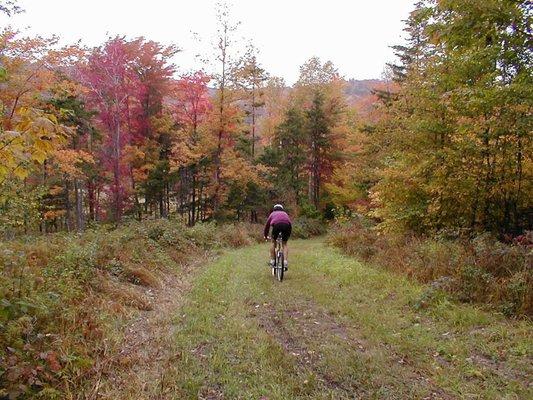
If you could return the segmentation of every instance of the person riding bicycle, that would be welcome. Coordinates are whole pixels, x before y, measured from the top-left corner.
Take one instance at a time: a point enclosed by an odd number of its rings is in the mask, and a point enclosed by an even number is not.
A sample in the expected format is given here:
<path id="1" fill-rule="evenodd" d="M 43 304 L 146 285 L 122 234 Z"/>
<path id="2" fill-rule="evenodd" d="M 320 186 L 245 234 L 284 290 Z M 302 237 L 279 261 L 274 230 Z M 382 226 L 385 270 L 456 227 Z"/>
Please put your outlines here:
<path id="1" fill-rule="evenodd" d="M 264 230 L 264 237 L 267 241 L 270 228 L 272 226 L 272 245 L 270 249 L 270 265 L 274 267 L 275 261 L 275 253 L 276 239 L 281 232 L 283 245 L 284 261 L 284 267 L 287 268 L 288 264 L 288 249 L 287 242 L 291 234 L 292 229 L 292 225 L 290 217 L 285 211 L 283 205 L 279 204 L 275 204 L 268 218 Z"/>

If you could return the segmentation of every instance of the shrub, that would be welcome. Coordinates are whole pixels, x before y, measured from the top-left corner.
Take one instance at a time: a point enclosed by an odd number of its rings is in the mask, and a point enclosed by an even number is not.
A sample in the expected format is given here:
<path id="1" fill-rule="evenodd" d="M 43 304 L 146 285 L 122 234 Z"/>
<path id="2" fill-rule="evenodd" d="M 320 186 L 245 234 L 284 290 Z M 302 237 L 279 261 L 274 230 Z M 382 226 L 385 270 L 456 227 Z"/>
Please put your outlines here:
<path id="1" fill-rule="evenodd" d="M 322 235 L 326 233 L 326 223 L 320 219 L 312 218 L 301 216 L 293 221 L 292 232 L 292 236 L 295 238 L 299 238 L 306 239 L 311 237 L 316 236 Z"/>
<path id="2" fill-rule="evenodd" d="M 261 226 L 248 224 L 218 225 L 213 223 L 199 224 L 190 229 L 175 221 L 163 220 L 140 221 L 133 221 L 116 229 L 102 226 L 89 230 L 80 236 L 63 234 L 26 238 L 9 242 L 0 242 L 0 379 L 2 386 L 0 397 L 11 395 L 19 399 L 67 397 L 67 383 L 70 388 L 81 393 L 97 362 L 94 358 L 109 352 L 113 337 L 117 337 L 123 318 L 140 310 L 148 310 L 153 306 L 146 290 L 160 285 L 166 275 L 180 271 L 183 263 L 214 248 L 243 246 L 261 240 Z"/>
<path id="3" fill-rule="evenodd" d="M 367 220 L 356 218 L 336 225 L 329 231 L 328 242 L 332 245 L 341 249 L 344 253 L 358 257 L 373 264 L 407 275 L 424 283 L 434 283 L 444 279 L 449 283 L 443 290 L 453 294 L 458 299 L 463 301 L 493 304 L 507 315 L 533 315 L 533 272 L 531 266 L 533 245 L 529 233 L 508 244 L 499 241 L 490 234 L 483 234 L 471 240 L 463 239 L 450 239 L 442 236 L 435 238 L 425 238 L 410 236 L 393 236 L 380 234 Z M 421 304 L 427 304 L 426 299 Z"/>

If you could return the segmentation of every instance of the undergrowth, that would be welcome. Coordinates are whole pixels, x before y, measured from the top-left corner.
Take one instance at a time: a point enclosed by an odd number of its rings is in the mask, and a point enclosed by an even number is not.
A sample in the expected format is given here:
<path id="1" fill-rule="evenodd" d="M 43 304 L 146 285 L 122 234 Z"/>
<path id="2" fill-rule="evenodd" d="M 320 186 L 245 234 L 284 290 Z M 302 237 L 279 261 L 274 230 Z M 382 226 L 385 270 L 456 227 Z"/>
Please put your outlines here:
<path id="1" fill-rule="evenodd" d="M 188 228 L 175 221 L 162 220 L 127 223 L 117 229 L 102 226 L 86 231 L 83 235 L 65 234 L 31 237 L 9 242 L 0 242 L 0 398 L 20 399 L 33 398 L 53 399 L 75 398 L 83 393 L 84 384 L 97 374 L 120 344 L 121 328 L 140 310 L 152 309 L 151 289 L 160 287 L 168 274 L 179 275 L 189 262 L 216 250 L 245 246 L 262 240 L 262 226 L 242 223 L 218 225 L 214 223 L 204 223 Z M 306 220 L 295 222 L 294 237 L 309 237 L 323 232 L 318 223 Z"/>
<path id="2" fill-rule="evenodd" d="M 405 274 L 429 285 L 426 293 L 416 307 L 423 307 L 440 292 L 450 293 L 460 301 L 481 303 L 493 305 L 507 316 L 533 316 L 533 236 L 531 232 L 508 244 L 499 241 L 489 234 L 484 234 L 472 239 L 424 238 L 409 236 L 395 236 L 383 234 L 374 229 L 369 221 L 360 219 L 353 220 L 337 224 L 329 231 L 328 242 L 344 252 L 376 265 Z"/>
<path id="3" fill-rule="evenodd" d="M 83 386 L 99 369 L 119 343 L 123 324 L 139 310 L 149 310 L 152 305 L 146 289 L 159 287 L 167 274 L 179 274 L 189 260 L 196 259 L 207 252 L 226 247 L 238 247 L 257 242 L 262 228 L 246 224 L 228 225 L 200 224 L 192 228 L 187 228 L 176 222 L 164 220 L 131 223 L 115 229 L 100 227 L 80 235 L 58 234 L 0 243 L 0 398 L 7 397 L 11 399 L 40 398 L 48 399 L 74 397 L 83 391 Z"/>

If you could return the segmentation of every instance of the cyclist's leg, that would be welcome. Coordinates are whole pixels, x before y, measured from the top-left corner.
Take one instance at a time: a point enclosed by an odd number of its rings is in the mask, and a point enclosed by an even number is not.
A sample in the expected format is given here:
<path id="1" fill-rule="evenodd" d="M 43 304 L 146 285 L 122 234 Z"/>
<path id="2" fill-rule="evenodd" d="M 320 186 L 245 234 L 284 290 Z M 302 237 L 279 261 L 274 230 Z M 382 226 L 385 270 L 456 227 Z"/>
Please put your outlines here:
<path id="1" fill-rule="evenodd" d="M 285 266 L 289 265 L 288 264 L 288 256 L 289 250 L 288 245 L 288 241 L 290 237 L 292 230 L 292 226 L 289 224 L 284 226 L 284 229 L 282 233 L 283 237 L 283 249 Z"/>
<path id="2" fill-rule="evenodd" d="M 278 226 L 274 225 L 273 227 L 272 225 L 272 239 L 270 251 L 270 265 L 274 265 L 275 260 L 276 256 L 276 239 L 279 232 Z"/>

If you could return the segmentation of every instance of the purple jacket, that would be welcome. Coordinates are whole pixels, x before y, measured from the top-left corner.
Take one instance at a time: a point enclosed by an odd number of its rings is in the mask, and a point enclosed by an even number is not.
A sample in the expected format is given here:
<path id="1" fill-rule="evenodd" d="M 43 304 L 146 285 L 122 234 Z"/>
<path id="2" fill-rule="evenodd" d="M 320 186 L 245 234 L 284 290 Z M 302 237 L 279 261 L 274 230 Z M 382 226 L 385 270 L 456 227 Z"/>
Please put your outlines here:
<path id="1" fill-rule="evenodd" d="M 266 222 L 266 223 L 264 231 L 264 236 L 267 237 L 268 235 L 269 230 L 271 226 L 281 223 L 291 224 L 291 220 L 288 215 L 285 211 L 273 211 L 269 216 Z"/>

